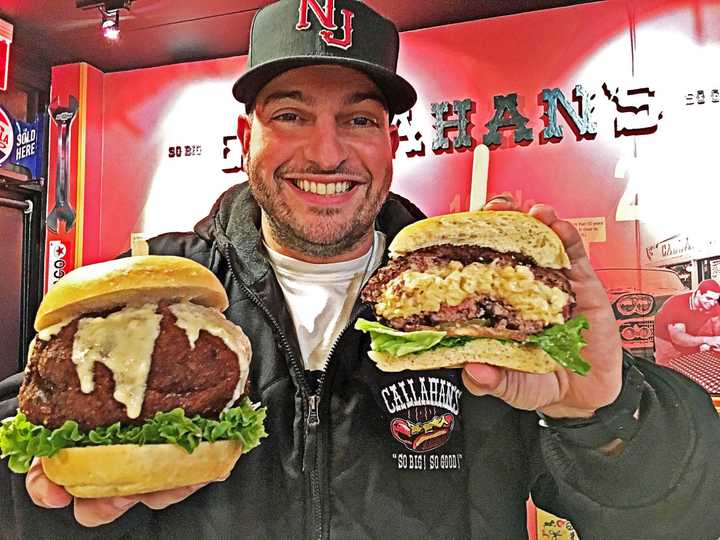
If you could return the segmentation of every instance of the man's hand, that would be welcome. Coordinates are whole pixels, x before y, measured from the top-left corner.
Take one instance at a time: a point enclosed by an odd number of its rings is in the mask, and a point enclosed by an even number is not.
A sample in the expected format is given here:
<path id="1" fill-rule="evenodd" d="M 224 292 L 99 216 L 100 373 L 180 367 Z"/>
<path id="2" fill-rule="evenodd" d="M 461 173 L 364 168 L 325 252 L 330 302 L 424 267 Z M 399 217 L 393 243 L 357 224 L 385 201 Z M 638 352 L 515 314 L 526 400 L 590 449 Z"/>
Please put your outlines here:
<path id="1" fill-rule="evenodd" d="M 534 374 L 508 370 L 485 364 L 467 364 L 462 375 L 466 388 L 475 395 L 494 395 L 516 408 L 527 410 L 537 410 L 551 417 L 589 417 L 597 409 L 614 401 L 619 394 L 622 382 L 622 352 L 619 332 L 605 291 L 591 266 L 578 232 L 570 223 L 559 220 L 552 207 L 542 204 L 536 204 L 529 209 L 530 214 L 552 228 L 562 240 L 571 262 L 572 269 L 565 272 L 576 295 L 577 304 L 572 315 L 585 314 L 591 327 L 583 333 L 588 345 L 582 349 L 581 355 L 592 365 L 589 373 L 582 377 L 563 368 L 548 374 Z M 489 200 L 484 209 L 489 210 L 520 210 L 509 195 Z"/>
<path id="2" fill-rule="evenodd" d="M 75 498 L 74 515 L 78 523 L 87 527 L 94 527 L 112 522 L 121 516 L 136 504 L 141 503 L 154 510 L 160 510 L 183 500 L 207 484 L 199 484 L 175 489 L 127 497 L 116 497 L 92 499 Z M 29 495 L 35 504 L 44 508 L 60 508 L 68 506 L 74 498 L 66 490 L 50 481 L 44 474 L 40 461 L 37 457 L 26 475 L 26 487 Z"/>

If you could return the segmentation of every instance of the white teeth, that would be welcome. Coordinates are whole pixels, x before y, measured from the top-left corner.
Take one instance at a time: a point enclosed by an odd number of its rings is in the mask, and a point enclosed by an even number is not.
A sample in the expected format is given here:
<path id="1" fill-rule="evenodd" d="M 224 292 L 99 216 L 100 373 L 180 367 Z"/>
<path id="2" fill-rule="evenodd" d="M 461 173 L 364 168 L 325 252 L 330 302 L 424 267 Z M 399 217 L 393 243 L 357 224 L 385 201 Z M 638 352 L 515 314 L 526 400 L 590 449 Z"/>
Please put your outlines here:
<path id="1" fill-rule="evenodd" d="M 329 184 L 312 182 L 305 180 L 293 180 L 294 185 L 298 188 L 306 192 L 309 192 L 321 195 L 332 195 L 344 193 L 348 191 L 352 188 L 352 183 L 348 181 L 344 182 L 328 183 Z"/>

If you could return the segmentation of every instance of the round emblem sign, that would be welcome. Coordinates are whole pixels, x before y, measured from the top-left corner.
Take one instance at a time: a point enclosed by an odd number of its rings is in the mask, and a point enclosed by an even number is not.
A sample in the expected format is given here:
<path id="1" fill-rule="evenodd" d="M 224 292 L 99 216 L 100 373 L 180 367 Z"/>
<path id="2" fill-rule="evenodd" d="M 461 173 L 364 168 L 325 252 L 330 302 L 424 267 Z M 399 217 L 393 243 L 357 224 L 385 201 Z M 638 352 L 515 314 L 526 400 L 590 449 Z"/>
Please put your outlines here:
<path id="1" fill-rule="evenodd" d="M 0 166 L 11 157 L 14 145 L 14 139 L 15 141 L 13 125 L 7 113 L 0 107 Z"/>

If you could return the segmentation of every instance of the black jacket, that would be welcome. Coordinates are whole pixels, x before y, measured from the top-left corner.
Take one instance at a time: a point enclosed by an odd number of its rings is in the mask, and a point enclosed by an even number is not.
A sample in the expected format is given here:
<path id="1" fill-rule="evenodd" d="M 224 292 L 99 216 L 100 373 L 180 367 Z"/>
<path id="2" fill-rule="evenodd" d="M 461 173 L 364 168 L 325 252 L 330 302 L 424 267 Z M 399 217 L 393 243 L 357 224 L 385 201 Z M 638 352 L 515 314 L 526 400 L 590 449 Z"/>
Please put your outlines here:
<path id="1" fill-rule="evenodd" d="M 71 510 L 45 510 L 34 507 L 25 493 L 22 476 L 10 474 L 5 465 L 0 466 L 0 538 L 251 538 L 504 539 L 526 538 L 526 499 L 531 492 L 538 505 L 571 519 L 583 540 L 716 539 L 720 534 L 720 422 L 705 392 L 681 376 L 646 362 L 639 363 L 647 381 L 642 403 L 642 428 L 620 457 L 612 458 L 564 444 L 539 424 L 535 413 L 519 411 L 492 397 L 477 398 L 465 392 L 457 370 L 391 374 L 379 372 L 367 358 L 368 338 L 349 325 L 336 342 L 317 398 L 305 380 L 297 341 L 283 294 L 266 259 L 258 229 L 260 212 L 245 186 L 235 186 L 217 202 L 211 214 L 196 226 L 194 234 L 165 234 L 150 241 L 151 252 L 189 257 L 212 269 L 227 288 L 230 301 L 227 317 L 242 326 L 253 344 L 252 398 L 268 406 L 267 437 L 257 449 L 242 457 L 228 481 L 207 486 L 182 503 L 157 512 L 137 506 L 111 525 L 86 530 L 74 523 Z M 401 227 L 423 216 L 418 209 L 400 197 L 390 195 L 376 223 L 391 239 Z M 10 398 L 0 405 L 0 414 L 13 414 L 16 402 Z M 371 317 L 367 308 L 357 303 L 353 316 Z M 428 425 L 435 425 L 435 437 L 419 438 Z M 6 381 L 0 392 L 14 394 L 11 382 Z"/>

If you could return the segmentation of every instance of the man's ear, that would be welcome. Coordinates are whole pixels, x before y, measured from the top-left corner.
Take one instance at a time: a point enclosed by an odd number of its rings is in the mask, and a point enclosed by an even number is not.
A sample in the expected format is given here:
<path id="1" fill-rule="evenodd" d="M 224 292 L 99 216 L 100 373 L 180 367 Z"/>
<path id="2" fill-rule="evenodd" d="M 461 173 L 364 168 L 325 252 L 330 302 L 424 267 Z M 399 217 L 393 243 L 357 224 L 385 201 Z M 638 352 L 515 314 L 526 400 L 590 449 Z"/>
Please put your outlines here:
<path id="1" fill-rule="evenodd" d="M 398 130 L 398 126 L 394 125 L 390 125 L 389 129 L 390 133 L 392 155 L 393 160 L 396 156 L 396 153 L 399 147 L 400 142 Z"/>
<path id="2" fill-rule="evenodd" d="M 242 114 L 238 116 L 237 131 L 238 140 L 240 141 L 242 149 L 243 154 L 246 155 L 248 154 L 250 143 L 251 123 L 249 117 Z"/>

